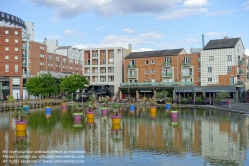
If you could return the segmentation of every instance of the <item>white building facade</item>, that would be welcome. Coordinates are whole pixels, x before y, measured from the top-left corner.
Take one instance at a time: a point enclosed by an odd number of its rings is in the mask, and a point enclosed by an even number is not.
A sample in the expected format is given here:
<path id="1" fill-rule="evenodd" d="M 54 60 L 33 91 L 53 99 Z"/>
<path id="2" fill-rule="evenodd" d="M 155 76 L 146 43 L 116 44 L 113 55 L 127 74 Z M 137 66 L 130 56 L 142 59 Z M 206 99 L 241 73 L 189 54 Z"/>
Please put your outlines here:
<path id="1" fill-rule="evenodd" d="M 208 44 L 201 50 L 200 59 L 201 57 L 201 86 L 214 85 L 220 85 L 224 83 L 221 83 L 227 80 L 226 85 L 244 85 L 245 80 L 242 76 L 246 73 L 242 67 L 239 65 L 245 65 L 244 57 L 245 51 L 242 41 L 240 38 L 223 38 L 225 39 L 211 40 L 210 40 Z"/>

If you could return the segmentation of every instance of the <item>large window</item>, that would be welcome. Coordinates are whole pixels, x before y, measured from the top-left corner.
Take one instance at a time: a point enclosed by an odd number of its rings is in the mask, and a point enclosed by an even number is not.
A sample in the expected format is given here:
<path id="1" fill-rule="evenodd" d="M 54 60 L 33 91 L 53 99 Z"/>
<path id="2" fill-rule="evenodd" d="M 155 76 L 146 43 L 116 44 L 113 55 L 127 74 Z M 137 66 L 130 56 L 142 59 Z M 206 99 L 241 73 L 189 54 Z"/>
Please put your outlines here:
<path id="1" fill-rule="evenodd" d="M 227 66 L 227 72 L 232 72 L 232 66 Z"/>
<path id="2" fill-rule="evenodd" d="M 212 73 L 212 67 L 208 67 L 208 73 Z"/>
<path id="3" fill-rule="evenodd" d="M 232 55 L 227 55 L 227 61 L 230 62 L 232 61 Z"/>
<path id="4" fill-rule="evenodd" d="M 9 65 L 7 64 L 5 64 L 5 72 L 9 72 Z"/>
<path id="5" fill-rule="evenodd" d="M 212 78 L 208 78 L 208 82 L 212 82 Z"/>
<path id="6" fill-rule="evenodd" d="M 15 65 L 15 72 L 18 72 L 18 65 Z"/>

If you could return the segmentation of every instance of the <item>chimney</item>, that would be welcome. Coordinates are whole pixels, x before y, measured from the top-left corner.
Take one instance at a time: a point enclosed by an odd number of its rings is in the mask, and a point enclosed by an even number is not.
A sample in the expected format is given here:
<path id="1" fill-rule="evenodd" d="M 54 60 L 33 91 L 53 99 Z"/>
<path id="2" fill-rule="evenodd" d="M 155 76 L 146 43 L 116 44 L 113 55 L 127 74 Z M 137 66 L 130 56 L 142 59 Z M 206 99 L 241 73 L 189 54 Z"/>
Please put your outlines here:
<path id="1" fill-rule="evenodd" d="M 129 44 L 128 47 L 129 51 L 132 52 L 132 44 Z"/>
<path id="2" fill-rule="evenodd" d="M 204 38 L 204 34 L 202 34 L 202 47 L 203 49 L 205 45 Z"/>

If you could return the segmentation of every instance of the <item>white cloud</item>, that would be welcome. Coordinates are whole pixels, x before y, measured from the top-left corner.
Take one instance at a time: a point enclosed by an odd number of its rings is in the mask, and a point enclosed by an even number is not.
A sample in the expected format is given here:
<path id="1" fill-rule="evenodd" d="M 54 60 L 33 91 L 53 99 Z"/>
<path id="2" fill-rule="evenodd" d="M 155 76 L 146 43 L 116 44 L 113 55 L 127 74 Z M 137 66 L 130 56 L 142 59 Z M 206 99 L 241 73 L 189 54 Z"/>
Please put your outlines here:
<path id="1" fill-rule="evenodd" d="M 69 30 L 65 30 L 64 33 L 65 34 L 69 35 L 73 35 L 76 34 L 76 31 L 71 29 L 67 29 Z"/>
<path id="2" fill-rule="evenodd" d="M 249 0 L 248 0 L 242 5 L 244 6 L 246 10 L 249 10 Z"/>
<path id="3" fill-rule="evenodd" d="M 188 42 L 198 42 L 198 40 L 193 38 L 190 38 L 185 40 Z"/>
<path id="4" fill-rule="evenodd" d="M 136 49 L 133 49 L 132 52 L 138 52 L 149 51 L 153 51 L 153 49 L 149 48 L 140 48 Z"/>
<path id="5" fill-rule="evenodd" d="M 141 34 L 134 37 L 132 37 L 125 35 L 126 36 L 109 35 L 103 38 L 103 40 L 98 44 L 94 44 L 90 43 L 86 44 L 74 43 L 74 46 L 72 47 L 83 48 L 89 48 L 108 47 L 123 47 L 128 48 L 128 44 L 132 44 L 134 46 L 132 47 L 144 44 L 150 44 L 155 40 L 163 37 L 162 35 L 156 32 L 146 32 L 148 33 Z"/>
<path id="6" fill-rule="evenodd" d="M 212 16 L 224 15 L 228 15 L 232 13 L 234 11 L 221 10 L 223 11 L 218 11 L 208 12 L 207 15 Z"/>
<path id="7" fill-rule="evenodd" d="M 249 49 L 245 48 L 245 55 L 248 55 L 249 57 Z"/>
<path id="8" fill-rule="evenodd" d="M 49 39 L 59 39 L 60 37 L 61 36 L 51 35 L 46 37 Z"/>
<path id="9" fill-rule="evenodd" d="M 65 29 L 64 34 L 73 36 L 74 35 L 78 36 L 82 36 L 85 34 L 83 33 L 78 33 L 77 31 L 70 29 L 67 30 L 66 31 Z"/>
<path id="10" fill-rule="evenodd" d="M 204 8 L 197 8 L 194 10 L 190 8 L 185 8 L 183 9 L 177 10 L 167 14 L 163 15 L 157 18 L 160 20 L 176 19 L 184 18 L 189 16 L 201 14 L 209 12 L 208 11 L 208 9 Z"/>
<path id="11" fill-rule="evenodd" d="M 208 0 L 185 0 L 183 6 L 186 7 L 200 7 L 205 6 L 209 4 Z"/>
<path id="12" fill-rule="evenodd" d="M 204 36 L 209 37 L 221 37 L 225 35 L 227 33 L 223 32 L 208 32 L 207 34 L 206 32 Z"/>
<path id="13" fill-rule="evenodd" d="M 153 14 L 166 12 L 175 8 L 178 4 L 182 2 L 184 0 L 152 0 L 154 1 L 148 0 L 134 0 L 136 1 L 130 0 L 90 0 L 86 1 L 78 0 L 26 0 L 29 1 L 33 2 L 38 6 L 44 6 L 48 8 L 54 8 L 56 12 L 56 16 L 60 18 L 71 18 L 80 14 L 92 11 L 94 11 L 100 15 L 105 16 L 120 15 L 134 13 L 151 13 Z"/>
<path id="14" fill-rule="evenodd" d="M 125 28 L 121 31 L 128 33 L 135 33 L 135 31 L 129 28 Z"/>
<path id="15" fill-rule="evenodd" d="M 97 31 L 103 28 L 104 27 L 100 26 L 98 27 L 94 30 L 98 30 Z"/>

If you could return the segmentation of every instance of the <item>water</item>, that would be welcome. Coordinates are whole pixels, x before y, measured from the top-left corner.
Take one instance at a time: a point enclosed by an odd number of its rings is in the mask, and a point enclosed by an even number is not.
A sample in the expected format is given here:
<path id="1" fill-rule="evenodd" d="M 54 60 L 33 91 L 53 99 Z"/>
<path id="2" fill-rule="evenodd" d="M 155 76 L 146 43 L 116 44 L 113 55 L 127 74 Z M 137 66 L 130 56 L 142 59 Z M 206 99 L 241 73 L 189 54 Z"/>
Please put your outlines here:
<path id="1" fill-rule="evenodd" d="M 249 119 L 248 115 L 236 114 L 214 110 L 180 109 L 177 119 L 171 119 L 169 111 L 165 111 L 165 108 L 157 108 L 156 117 L 151 116 L 148 107 L 138 107 L 133 111 L 129 111 L 129 106 L 121 108 L 121 113 L 123 117 L 120 126 L 122 130 L 118 130 L 118 126 L 113 126 L 110 116 L 114 113 L 109 111 L 108 117 L 102 117 L 99 109 L 95 115 L 94 124 L 88 124 L 84 116 L 80 124 L 75 125 L 70 110 L 63 111 L 58 108 L 53 108 L 51 117 L 45 117 L 45 108 L 39 108 L 31 111 L 30 115 L 27 116 L 28 124 L 26 132 L 20 134 L 15 131 L 15 120 L 10 117 L 10 112 L 0 113 L 0 147 L 2 154 L 0 157 L 0 161 L 4 161 L 9 164 L 16 162 L 22 163 L 27 162 L 31 163 L 26 165 L 92 165 L 102 165 L 106 166 L 113 165 L 172 165 L 176 166 L 187 165 L 249 165 L 248 137 Z M 14 157 L 7 160 L 5 156 Z M 82 162 L 77 164 L 76 162 Z"/>

